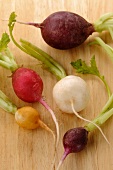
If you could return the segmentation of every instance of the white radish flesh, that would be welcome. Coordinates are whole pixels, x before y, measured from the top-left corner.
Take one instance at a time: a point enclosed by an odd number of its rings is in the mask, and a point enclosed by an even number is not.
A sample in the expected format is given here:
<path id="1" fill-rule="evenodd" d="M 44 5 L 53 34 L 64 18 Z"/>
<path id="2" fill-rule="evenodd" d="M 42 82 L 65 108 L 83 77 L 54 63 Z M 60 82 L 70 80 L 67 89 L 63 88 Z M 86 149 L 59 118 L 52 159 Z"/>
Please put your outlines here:
<path id="1" fill-rule="evenodd" d="M 53 97 L 57 105 L 61 111 L 68 113 L 73 113 L 72 107 L 71 105 L 71 101 L 73 101 L 74 109 L 75 107 L 76 112 L 80 112 L 81 111 L 87 106 L 90 96 L 89 90 L 86 82 L 81 78 L 77 76 L 71 75 L 69 75 L 62 79 L 58 82 L 56 84 L 53 89 Z"/>

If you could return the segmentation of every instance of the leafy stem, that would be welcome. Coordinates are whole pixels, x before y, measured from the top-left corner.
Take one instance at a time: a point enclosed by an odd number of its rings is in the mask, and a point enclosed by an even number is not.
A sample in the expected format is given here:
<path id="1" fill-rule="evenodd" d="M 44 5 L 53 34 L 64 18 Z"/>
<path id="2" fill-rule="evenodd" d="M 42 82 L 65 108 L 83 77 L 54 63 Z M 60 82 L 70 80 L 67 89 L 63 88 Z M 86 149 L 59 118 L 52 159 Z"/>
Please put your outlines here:
<path id="1" fill-rule="evenodd" d="M 95 37 L 95 40 L 92 42 L 88 44 L 91 45 L 96 44 L 102 46 L 100 47 L 104 47 L 103 48 L 106 52 L 112 61 L 113 63 L 113 48 L 111 47 L 107 44 L 100 38 L 99 37 Z"/>
<path id="2" fill-rule="evenodd" d="M 22 39 L 20 40 L 21 44 L 21 45 L 17 43 L 13 36 L 13 34 L 12 34 L 16 20 L 16 16 L 15 12 L 12 12 L 9 18 L 9 25 L 8 23 L 10 35 L 12 40 L 16 46 L 26 53 L 37 59 L 42 62 L 43 66 L 56 76 L 59 79 L 61 79 L 65 77 L 66 75 L 66 73 L 63 67 L 49 55 L 45 52 L 43 51 L 39 48 L 29 42 Z"/>
<path id="3" fill-rule="evenodd" d="M 85 61 L 83 61 L 80 59 L 74 62 L 71 62 L 71 65 L 75 68 L 77 73 L 87 74 L 91 74 L 96 76 L 100 78 L 103 82 L 105 86 L 109 97 L 111 96 L 111 92 L 109 87 L 103 75 L 101 75 L 97 67 L 95 59 L 95 56 L 93 56 L 90 61 L 90 66 L 87 65 Z"/>
<path id="4" fill-rule="evenodd" d="M 95 29 L 95 31 L 100 32 L 105 31 L 105 30 L 109 31 L 110 34 L 113 40 L 113 13 L 111 12 L 112 13 L 107 13 L 103 15 L 93 24 Z"/>
<path id="5" fill-rule="evenodd" d="M 3 32 L 2 37 L 0 41 L 0 64 L 1 66 L 6 68 L 7 69 L 11 70 L 11 72 L 14 72 L 18 67 L 17 62 L 16 64 L 15 59 L 13 55 L 7 46 L 10 40 L 8 34 L 6 33 L 4 33 Z"/>
<path id="6" fill-rule="evenodd" d="M 13 104 L 7 96 L 0 90 L 0 107 L 6 111 L 10 113 L 15 114 L 16 110 L 17 112 L 17 107 Z"/>
<path id="7" fill-rule="evenodd" d="M 106 122 L 113 114 L 113 93 L 105 105 L 100 113 L 92 122 L 98 125 L 99 126 L 100 126 Z M 90 132 L 94 130 L 95 129 L 97 128 L 93 125 L 95 124 L 89 123 L 86 125 L 85 124 L 85 128 Z"/>

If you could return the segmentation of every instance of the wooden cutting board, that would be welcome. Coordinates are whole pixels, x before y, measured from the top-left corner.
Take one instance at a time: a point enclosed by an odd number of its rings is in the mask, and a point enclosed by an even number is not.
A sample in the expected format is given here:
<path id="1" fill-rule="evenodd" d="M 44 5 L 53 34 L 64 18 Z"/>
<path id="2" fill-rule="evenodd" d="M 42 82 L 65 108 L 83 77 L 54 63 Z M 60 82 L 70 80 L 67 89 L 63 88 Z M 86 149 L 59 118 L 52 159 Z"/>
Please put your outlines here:
<path id="1" fill-rule="evenodd" d="M 50 170 L 53 162 L 54 152 L 54 145 L 52 135 L 48 132 L 40 128 L 32 131 L 21 128 L 15 122 L 14 116 L 0 109 L 0 170 Z M 17 20 L 27 22 L 29 21 L 34 22 L 41 22 L 51 13 L 61 10 L 65 10 L 77 13 L 82 16 L 91 23 L 95 22 L 99 17 L 105 13 L 113 11 L 113 0 L 55 0 L 6 0 L 0 0 L 0 37 L 4 31 L 8 32 L 8 21 L 2 21 L 1 19 L 8 19 L 11 12 L 15 11 L 17 15 Z M 95 54 L 97 65 L 100 71 L 105 77 L 112 91 L 113 89 L 113 64 L 101 47 L 93 46 L 89 47 L 87 43 L 92 40 L 95 35 L 90 36 L 84 44 L 74 49 L 63 51 L 54 49 L 48 46 L 43 40 L 41 36 L 40 30 L 30 26 L 16 24 L 14 30 L 14 35 L 17 41 L 21 38 L 25 39 L 36 45 L 49 54 L 63 66 L 68 74 L 76 75 L 75 71 L 69 63 L 79 58 L 83 59 L 87 62 L 89 62 L 93 54 Z M 21 66 L 23 65 L 32 69 L 39 73 L 43 80 L 44 84 L 43 96 L 47 102 L 55 112 L 60 125 L 60 141 L 57 150 L 57 156 L 55 164 L 56 167 L 64 151 L 62 143 L 62 139 L 64 134 L 68 129 L 80 126 L 84 126 L 87 122 L 80 120 L 73 115 L 69 115 L 61 112 L 56 105 L 52 97 L 52 89 L 55 83 L 58 81 L 55 76 L 45 70 L 42 69 L 40 62 L 24 53 L 14 45 L 11 40 L 9 46 L 15 57 L 18 64 Z M 60 170 L 113 170 L 113 152 L 109 146 L 105 141 L 99 131 L 96 130 L 90 134 L 88 144 L 85 150 L 77 154 L 71 154 L 67 157 Z M 91 120 L 98 115 L 108 98 L 104 85 L 99 79 L 94 76 L 88 75 L 80 75 L 88 84 L 91 96 L 90 102 L 85 110 L 80 113 L 82 116 Z M 7 77 L 11 75 L 10 71 L 0 67 L 0 89 L 19 107 L 30 105 L 37 109 L 40 113 L 42 119 L 49 127 L 55 131 L 55 127 L 50 114 L 43 106 L 38 103 L 32 104 L 25 103 L 18 99 L 12 88 L 11 78 Z M 113 117 L 101 127 L 105 134 L 113 147 Z M 100 35 L 109 45 L 113 46 L 113 42 L 107 32 Z"/>

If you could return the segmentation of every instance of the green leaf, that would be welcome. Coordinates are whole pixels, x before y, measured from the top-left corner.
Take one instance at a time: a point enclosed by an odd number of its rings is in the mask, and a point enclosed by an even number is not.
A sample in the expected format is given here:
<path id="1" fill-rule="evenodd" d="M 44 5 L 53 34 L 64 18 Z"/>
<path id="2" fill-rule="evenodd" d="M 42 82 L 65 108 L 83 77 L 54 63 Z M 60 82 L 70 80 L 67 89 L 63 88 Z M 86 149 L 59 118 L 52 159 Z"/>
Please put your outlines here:
<path id="1" fill-rule="evenodd" d="M 96 75 L 98 77 L 102 80 L 105 86 L 109 97 L 111 96 L 111 92 L 109 87 L 103 75 L 101 75 L 97 67 L 96 63 L 95 56 L 93 56 L 90 61 L 90 66 L 86 64 L 86 62 L 80 59 L 74 62 L 71 62 L 71 65 L 75 68 L 77 73 L 88 74 Z"/>
<path id="2" fill-rule="evenodd" d="M 9 21 L 8 25 L 10 30 L 11 31 L 12 31 L 14 27 L 16 20 L 17 14 L 16 16 L 15 12 L 13 12 L 10 14 Z"/>
<path id="3" fill-rule="evenodd" d="M 1 40 L 0 41 L 0 52 L 4 51 L 7 47 L 8 43 L 10 42 L 9 35 L 7 33 L 3 33 L 2 36 Z"/>
<path id="4" fill-rule="evenodd" d="M 90 66 L 87 65 L 85 61 L 83 61 L 80 59 L 74 62 L 71 62 L 71 65 L 75 68 L 78 73 L 87 74 L 99 75 L 97 76 L 101 75 L 100 74 L 96 64 L 95 57 L 96 56 L 93 56 L 90 61 Z"/>
<path id="5" fill-rule="evenodd" d="M 13 55 L 9 49 L 8 46 L 7 46 L 10 41 L 9 35 L 7 33 L 3 33 L 2 36 L 1 40 L 0 41 L 0 66 L 4 67 L 10 70 L 12 71 L 10 72 L 14 72 L 18 67 L 17 63 L 16 63 Z"/>
<path id="6" fill-rule="evenodd" d="M 17 106 L 11 102 L 9 98 L 0 90 L 0 108 L 1 108 L 10 113 L 15 114 L 15 113 L 17 110 Z"/>

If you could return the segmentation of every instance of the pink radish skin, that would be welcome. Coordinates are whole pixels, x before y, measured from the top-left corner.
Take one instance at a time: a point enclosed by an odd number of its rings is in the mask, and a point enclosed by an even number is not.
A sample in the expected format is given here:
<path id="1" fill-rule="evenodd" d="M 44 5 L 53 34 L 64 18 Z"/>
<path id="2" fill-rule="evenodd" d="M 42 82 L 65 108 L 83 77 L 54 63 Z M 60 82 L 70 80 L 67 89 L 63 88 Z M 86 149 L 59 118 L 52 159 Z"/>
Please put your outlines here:
<path id="1" fill-rule="evenodd" d="M 12 84 L 15 92 L 18 97 L 22 100 L 26 102 L 32 103 L 33 102 L 37 102 L 37 101 L 39 102 L 42 96 L 43 87 L 43 83 L 42 80 L 38 74 L 34 71 L 30 69 L 26 68 L 21 68 L 17 69 L 13 74 L 12 79 Z"/>
<path id="2" fill-rule="evenodd" d="M 56 145 L 57 145 L 59 138 L 59 128 L 58 123 L 57 121 L 54 113 L 48 105 L 43 99 L 42 96 L 43 86 L 43 82 L 41 78 L 36 72 L 32 70 L 27 68 L 21 68 L 23 67 L 19 68 L 12 74 L 12 82 L 13 88 L 15 92 L 18 97 L 19 98 L 24 101 L 27 102 L 31 103 L 35 102 L 39 102 L 50 112 L 53 119 L 55 123 L 57 132 L 57 138 Z"/>

